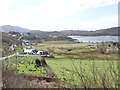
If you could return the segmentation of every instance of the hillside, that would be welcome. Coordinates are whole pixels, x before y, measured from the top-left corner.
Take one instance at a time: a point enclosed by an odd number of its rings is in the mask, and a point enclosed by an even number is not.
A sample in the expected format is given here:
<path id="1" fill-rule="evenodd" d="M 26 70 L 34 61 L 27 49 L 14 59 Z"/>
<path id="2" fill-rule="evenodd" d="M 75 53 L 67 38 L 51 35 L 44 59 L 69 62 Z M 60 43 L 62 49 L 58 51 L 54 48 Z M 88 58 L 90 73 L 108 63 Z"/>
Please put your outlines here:
<path id="1" fill-rule="evenodd" d="M 114 27 L 112 28 L 104 29 L 93 31 L 89 31 L 81 30 L 83 31 L 79 30 L 68 30 L 58 31 L 46 32 L 37 30 L 33 30 L 29 31 L 30 35 L 26 38 L 34 37 L 33 36 L 38 38 L 41 39 L 50 39 L 50 38 L 54 39 L 58 38 L 57 39 L 63 38 L 63 39 L 68 36 L 100 36 L 105 35 L 112 36 L 116 36 L 120 35 L 118 32 L 118 31 L 120 28 L 120 27 Z"/>
<path id="2" fill-rule="evenodd" d="M 29 30 L 29 29 L 18 27 L 20 26 L 15 26 L 7 25 L 3 25 L 5 26 L 0 26 L 1 31 L 4 32 L 8 32 L 12 31 L 19 32 L 28 32 Z"/>
<path id="3" fill-rule="evenodd" d="M 119 31 L 120 33 L 120 27 L 114 27 L 112 28 L 104 29 L 100 30 L 96 30 L 95 33 L 97 35 L 109 35 L 116 36 L 120 35 Z"/>
<path id="4" fill-rule="evenodd" d="M 73 35 L 86 36 L 95 36 L 106 35 L 110 36 L 108 35 L 113 36 L 118 36 L 118 31 L 120 28 L 120 27 L 113 27 L 111 28 L 103 29 L 92 31 L 78 30 L 65 30 L 61 32 L 62 34 L 67 35 Z"/>
<path id="5" fill-rule="evenodd" d="M 20 45 L 20 42 L 18 40 L 7 33 L 3 32 L 0 32 L 2 35 L 2 42 L 1 46 L 2 52 L 2 56 L 8 55 L 12 53 L 14 53 L 14 52 L 9 50 L 10 46 L 13 44 Z"/>
<path id="6" fill-rule="evenodd" d="M 4 32 L 8 32 L 12 31 L 25 33 L 26 35 L 25 34 L 25 39 L 35 40 L 38 39 L 52 40 L 50 39 L 54 40 L 58 39 L 60 40 L 71 39 L 66 36 L 98 36 L 105 35 L 112 36 L 116 36 L 120 35 L 118 32 L 119 32 L 120 27 L 115 27 L 104 29 L 92 31 L 82 30 L 70 30 L 54 31 L 48 31 L 50 32 L 46 31 L 35 30 L 31 30 L 24 28 L 19 27 L 17 26 L 5 25 L 0 27 L 2 29 L 0 30 Z"/>

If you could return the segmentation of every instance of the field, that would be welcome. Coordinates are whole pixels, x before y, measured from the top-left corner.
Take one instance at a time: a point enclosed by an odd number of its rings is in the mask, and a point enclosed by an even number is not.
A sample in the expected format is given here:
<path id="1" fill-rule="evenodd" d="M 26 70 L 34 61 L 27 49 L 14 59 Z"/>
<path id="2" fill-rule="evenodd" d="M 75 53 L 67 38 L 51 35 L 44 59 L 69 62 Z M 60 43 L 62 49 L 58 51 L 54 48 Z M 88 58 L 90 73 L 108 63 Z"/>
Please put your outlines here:
<path id="1" fill-rule="evenodd" d="M 48 41 L 46 42 L 37 44 L 39 45 L 34 45 L 33 48 L 35 48 L 39 50 L 42 50 L 49 51 L 52 57 L 48 58 L 45 58 L 45 59 L 47 63 L 60 81 L 63 84 L 67 86 L 68 85 L 71 87 L 88 87 L 88 88 L 92 87 L 100 88 L 98 87 L 109 88 L 118 87 L 118 70 L 117 66 L 118 62 L 118 58 L 117 54 L 113 53 L 114 54 L 102 54 L 95 48 L 90 48 L 90 46 L 95 46 L 98 44 L 88 43 L 77 43 L 61 41 Z M 37 68 L 37 69 L 33 66 L 35 66 L 35 59 L 41 59 L 41 57 L 39 56 L 33 57 L 27 56 L 29 57 L 13 57 L 5 60 L 4 64 L 6 65 L 5 68 L 16 68 L 19 73 L 23 73 L 32 75 L 43 76 L 47 77 L 47 72 L 45 72 L 49 69 L 45 67 Z"/>

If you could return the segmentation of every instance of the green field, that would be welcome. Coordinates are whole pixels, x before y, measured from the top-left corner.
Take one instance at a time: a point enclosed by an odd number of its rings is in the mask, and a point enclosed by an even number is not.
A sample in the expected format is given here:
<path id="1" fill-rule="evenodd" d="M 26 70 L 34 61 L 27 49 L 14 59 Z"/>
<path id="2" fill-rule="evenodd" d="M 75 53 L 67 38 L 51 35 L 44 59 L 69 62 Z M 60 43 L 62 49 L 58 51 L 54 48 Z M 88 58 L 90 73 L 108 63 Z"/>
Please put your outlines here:
<path id="1" fill-rule="evenodd" d="M 80 86 L 85 87 L 83 86 L 90 87 L 94 86 L 93 87 L 95 86 L 100 87 L 103 85 L 99 82 L 102 82 L 102 79 L 106 80 L 104 81 L 107 85 L 106 81 L 107 82 L 111 83 L 111 86 L 114 87 L 115 87 L 116 82 L 114 82 L 115 78 L 116 80 L 118 79 L 114 76 L 118 75 L 117 66 L 117 61 L 105 61 L 97 60 L 99 61 L 85 60 L 65 60 L 67 59 L 63 60 L 57 60 L 53 59 L 51 60 L 47 60 L 47 62 L 54 70 L 56 74 L 57 72 L 57 76 L 64 82 L 66 81 L 66 82 L 74 85 L 79 87 Z"/>
<path id="2" fill-rule="evenodd" d="M 69 85 L 72 87 L 110 87 L 110 88 L 114 87 L 118 87 L 118 70 L 117 66 L 118 62 L 118 58 L 117 54 L 113 53 L 114 54 L 102 54 L 95 48 L 87 48 L 90 46 L 96 44 L 86 43 L 76 43 L 60 41 L 51 41 L 53 42 L 48 41 L 50 42 L 40 43 L 38 45 L 34 45 L 33 47 L 39 50 L 42 50 L 49 51 L 49 52 L 53 57 L 49 58 L 45 58 L 45 59 L 47 63 L 52 69 L 55 73 L 59 79 L 61 83 L 62 83 L 65 85 Z M 36 69 L 34 66 L 35 64 L 35 59 L 41 59 L 40 56 L 36 56 L 38 57 L 16 57 L 18 58 L 14 57 L 4 60 L 6 61 L 4 62 L 7 68 L 9 67 L 14 68 L 18 68 L 16 69 L 21 73 L 30 74 L 40 76 L 46 76 L 46 68 L 44 67 Z M 71 49 L 70 51 L 68 50 Z M 16 66 L 17 63 L 17 67 Z M 17 59 L 17 62 L 16 61 Z"/>

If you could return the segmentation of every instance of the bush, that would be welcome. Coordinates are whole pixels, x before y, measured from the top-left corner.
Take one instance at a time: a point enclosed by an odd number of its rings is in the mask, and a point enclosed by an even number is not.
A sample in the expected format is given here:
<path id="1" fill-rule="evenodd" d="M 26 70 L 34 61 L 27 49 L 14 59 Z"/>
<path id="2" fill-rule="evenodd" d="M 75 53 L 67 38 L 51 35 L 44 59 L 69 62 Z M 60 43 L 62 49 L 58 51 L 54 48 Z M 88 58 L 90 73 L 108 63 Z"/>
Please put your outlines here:
<path id="1" fill-rule="evenodd" d="M 41 58 L 41 63 L 44 68 L 45 66 L 46 68 L 47 64 L 44 57 Z"/>
<path id="2" fill-rule="evenodd" d="M 35 62 L 35 67 L 40 67 L 41 65 L 41 63 L 39 59 L 36 59 Z"/>

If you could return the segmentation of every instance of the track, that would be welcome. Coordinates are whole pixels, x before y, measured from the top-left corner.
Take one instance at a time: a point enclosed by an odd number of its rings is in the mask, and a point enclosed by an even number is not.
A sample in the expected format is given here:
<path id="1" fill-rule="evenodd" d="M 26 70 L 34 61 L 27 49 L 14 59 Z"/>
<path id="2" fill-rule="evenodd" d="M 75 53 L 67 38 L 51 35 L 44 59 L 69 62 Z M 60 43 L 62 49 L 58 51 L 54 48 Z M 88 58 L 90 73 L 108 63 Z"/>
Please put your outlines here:
<path id="1" fill-rule="evenodd" d="M 5 59 L 8 58 L 15 56 L 17 54 L 14 54 L 12 55 L 0 58 L 0 61 Z"/>
<path id="2" fill-rule="evenodd" d="M 15 54 L 12 55 L 0 58 L 0 90 L 1 90 L 3 85 L 2 80 L 2 60 L 6 60 L 4 59 L 9 58 L 15 56 Z"/>

